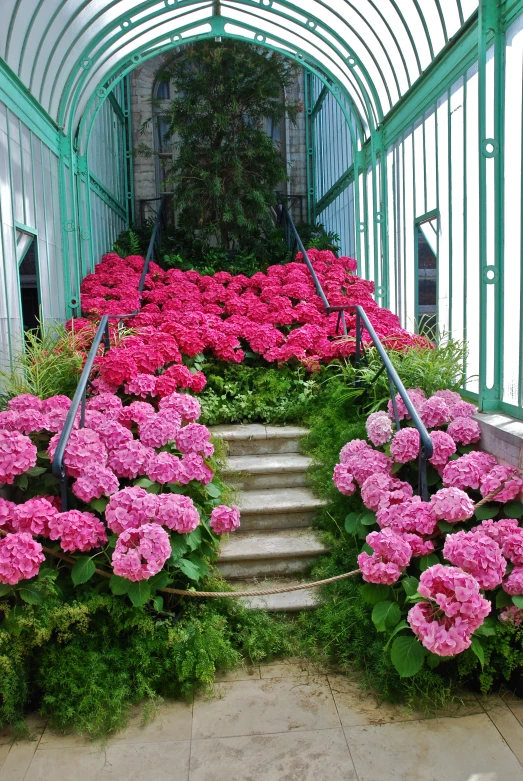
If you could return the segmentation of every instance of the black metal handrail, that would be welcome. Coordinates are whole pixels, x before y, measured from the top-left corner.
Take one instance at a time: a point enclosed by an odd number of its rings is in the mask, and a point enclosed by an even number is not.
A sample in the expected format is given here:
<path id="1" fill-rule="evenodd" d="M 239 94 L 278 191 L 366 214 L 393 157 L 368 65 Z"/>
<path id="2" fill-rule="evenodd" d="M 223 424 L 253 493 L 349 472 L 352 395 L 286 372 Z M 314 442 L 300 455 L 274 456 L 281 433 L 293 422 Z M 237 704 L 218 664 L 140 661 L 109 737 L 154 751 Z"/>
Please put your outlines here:
<path id="1" fill-rule="evenodd" d="M 84 428 L 87 391 L 90 375 L 102 340 L 107 351 L 110 345 L 109 320 L 114 319 L 120 321 L 133 317 L 140 311 L 138 309 L 131 313 L 114 315 L 103 315 L 97 329 L 65 421 L 52 462 L 52 474 L 61 481 L 61 490 L 62 511 L 66 511 L 68 504 L 67 477 L 64 461 L 65 452 L 79 408 L 81 408 L 80 417 L 80 428 Z M 154 256 L 156 248 L 160 245 L 161 230 L 164 220 L 167 196 L 162 196 L 140 279 L 138 290 L 141 297 L 150 263 Z"/>
<path id="2" fill-rule="evenodd" d="M 382 361 L 383 365 L 373 379 L 374 382 L 383 371 L 387 373 L 396 429 L 401 429 L 396 400 L 396 393 L 398 393 L 404 404 L 420 437 L 418 492 L 424 501 L 428 501 L 427 462 L 433 455 L 433 444 L 429 434 L 410 398 L 404 386 L 381 341 L 377 335 L 365 311 L 361 305 L 348 305 L 331 307 L 324 292 L 285 203 L 280 203 L 277 208 L 277 222 L 284 227 L 286 240 L 289 249 L 293 250 L 298 247 L 311 274 L 318 294 L 322 300 L 328 314 L 337 311 L 338 315 L 337 332 L 341 318 L 344 336 L 347 337 L 347 329 L 345 317 L 345 310 L 351 310 L 356 312 L 356 340 L 355 363 L 358 370 L 364 353 L 363 330 L 366 329 Z M 359 384 L 358 377 L 355 385 Z"/>

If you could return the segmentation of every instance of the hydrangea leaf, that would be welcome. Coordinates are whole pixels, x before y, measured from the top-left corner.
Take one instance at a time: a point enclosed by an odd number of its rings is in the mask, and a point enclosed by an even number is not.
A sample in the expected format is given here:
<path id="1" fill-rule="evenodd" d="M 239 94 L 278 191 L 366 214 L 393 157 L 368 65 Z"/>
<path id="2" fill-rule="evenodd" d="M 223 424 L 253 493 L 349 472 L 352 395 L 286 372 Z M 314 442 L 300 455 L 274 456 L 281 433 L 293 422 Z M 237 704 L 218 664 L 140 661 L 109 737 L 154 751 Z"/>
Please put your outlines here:
<path id="1" fill-rule="evenodd" d="M 189 547 L 191 551 L 194 551 L 201 545 L 202 539 L 201 527 L 198 526 L 191 532 L 186 536 L 186 540 Z"/>
<path id="2" fill-rule="evenodd" d="M 149 600 L 151 596 L 151 587 L 148 581 L 142 580 L 143 581 L 132 582 L 130 585 L 127 593 L 134 606 L 139 607 L 145 605 Z"/>
<path id="3" fill-rule="evenodd" d="M 499 620 L 491 616 L 487 616 L 482 625 L 475 630 L 474 635 L 477 636 L 494 636 L 499 625 Z"/>
<path id="4" fill-rule="evenodd" d="M 163 610 L 164 602 L 163 598 L 161 595 L 157 595 L 153 600 L 153 605 L 154 609 L 158 612 L 160 612 Z"/>
<path id="5" fill-rule="evenodd" d="M 206 487 L 207 494 L 213 498 L 217 498 L 221 497 L 222 494 L 222 490 L 216 485 L 212 483 L 209 483 Z"/>
<path id="6" fill-rule="evenodd" d="M 108 503 L 108 499 L 103 497 L 101 498 L 91 500 L 90 505 L 95 511 L 100 513 L 104 513 Z"/>
<path id="7" fill-rule="evenodd" d="M 188 550 L 187 535 L 171 534 L 171 554 L 170 563 L 177 566 L 178 561 L 184 554 Z"/>
<path id="8" fill-rule="evenodd" d="M 390 588 L 388 585 L 382 584 L 365 583 L 360 590 L 361 595 L 365 602 L 369 604 L 374 605 L 386 599 L 390 592 Z"/>
<path id="9" fill-rule="evenodd" d="M 517 595 L 512 597 L 512 601 L 514 605 L 520 609 L 523 609 L 523 595 Z"/>
<path id="10" fill-rule="evenodd" d="M 113 574 L 109 582 L 109 585 L 112 593 L 116 595 L 123 595 L 128 593 L 131 583 L 131 581 L 119 576 Z"/>
<path id="11" fill-rule="evenodd" d="M 0 597 L 4 596 L 10 593 L 12 589 L 13 588 L 9 585 L 0 583 Z"/>
<path id="12" fill-rule="evenodd" d="M 44 600 L 44 595 L 42 591 L 35 586 L 35 584 L 29 584 L 21 588 L 18 593 L 23 600 L 29 604 L 36 605 L 41 604 Z"/>
<path id="13" fill-rule="evenodd" d="M 499 513 L 500 507 L 498 504 L 486 504 L 478 508 L 475 512 L 475 518 L 479 521 L 481 521 L 494 518 Z"/>
<path id="14" fill-rule="evenodd" d="M 476 656 L 479 660 L 482 668 L 484 667 L 485 658 L 484 649 L 480 640 L 476 635 L 472 637 L 471 649 Z"/>
<path id="15" fill-rule="evenodd" d="M 376 627 L 377 631 L 382 632 L 386 631 L 387 628 L 392 628 L 400 621 L 401 615 L 400 609 L 397 603 L 387 600 L 375 604 L 372 613 L 372 620 Z"/>
<path id="16" fill-rule="evenodd" d="M 438 527 L 442 533 L 452 533 L 454 530 L 454 525 L 449 523 L 445 521 L 439 521 L 438 523 Z"/>
<path id="17" fill-rule="evenodd" d="M 405 591 L 406 595 L 410 597 L 417 593 L 418 588 L 419 584 L 419 580 L 413 576 L 409 576 L 402 579 L 401 582 Z"/>
<path id="18" fill-rule="evenodd" d="M 359 521 L 362 525 L 367 526 L 374 525 L 376 522 L 376 513 L 371 511 L 363 513 L 359 516 Z"/>
<path id="19" fill-rule="evenodd" d="M 518 519 L 523 517 L 523 503 L 516 501 L 510 501 L 505 504 L 503 508 L 504 510 L 504 514 L 509 518 L 518 518 Z"/>
<path id="20" fill-rule="evenodd" d="M 350 534 L 356 534 L 359 524 L 359 513 L 353 512 L 347 515 L 345 519 L 345 530 Z"/>
<path id="21" fill-rule="evenodd" d="M 420 558 L 419 564 L 421 572 L 423 572 L 429 568 L 439 563 L 439 557 L 435 554 L 430 554 Z"/>
<path id="22" fill-rule="evenodd" d="M 189 579 L 197 581 L 199 580 L 201 573 L 200 568 L 194 562 L 183 558 L 177 559 L 176 565 Z"/>
<path id="23" fill-rule="evenodd" d="M 74 584 L 79 585 L 87 582 L 95 574 L 96 566 L 90 557 L 80 557 L 76 562 L 71 571 L 71 576 Z"/>
<path id="24" fill-rule="evenodd" d="M 414 635 L 406 636 L 396 637 L 391 648 L 391 660 L 400 677 L 411 677 L 417 674 L 423 665 L 425 657 L 425 649 Z"/>
<path id="25" fill-rule="evenodd" d="M 504 591 L 500 589 L 496 595 L 495 606 L 499 609 L 513 604 L 511 596 Z"/>

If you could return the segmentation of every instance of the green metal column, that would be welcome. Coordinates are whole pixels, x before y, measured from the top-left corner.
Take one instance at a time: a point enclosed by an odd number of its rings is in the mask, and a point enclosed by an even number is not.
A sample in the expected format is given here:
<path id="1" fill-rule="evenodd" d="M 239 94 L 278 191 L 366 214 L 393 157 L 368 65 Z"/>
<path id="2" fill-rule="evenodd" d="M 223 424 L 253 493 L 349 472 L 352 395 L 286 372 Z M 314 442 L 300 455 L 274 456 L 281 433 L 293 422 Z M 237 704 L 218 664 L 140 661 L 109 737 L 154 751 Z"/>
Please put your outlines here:
<path id="1" fill-rule="evenodd" d="M 480 359 L 479 382 L 479 408 L 485 410 L 498 409 L 502 396 L 503 319 L 502 314 L 503 266 L 503 220 L 504 200 L 503 196 L 504 164 L 504 37 L 501 12 L 502 0 L 480 0 L 478 33 L 479 93 L 479 162 L 480 212 L 479 216 L 480 292 Z M 489 45 L 494 45 L 493 69 L 494 111 L 493 120 L 494 136 L 487 137 L 487 56 Z M 494 167 L 494 192 L 487 188 L 489 160 Z M 489 221 L 493 237 L 488 236 L 489 227 L 488 208 L 494 209 L 494 219 Z M 493 258 L 488 256 L 489 238 L 494 247 Z M 488 370 L 489 360 L 493 367 L 493 376 Z M 489 373 L 492 380 L 489 388 Z"/>

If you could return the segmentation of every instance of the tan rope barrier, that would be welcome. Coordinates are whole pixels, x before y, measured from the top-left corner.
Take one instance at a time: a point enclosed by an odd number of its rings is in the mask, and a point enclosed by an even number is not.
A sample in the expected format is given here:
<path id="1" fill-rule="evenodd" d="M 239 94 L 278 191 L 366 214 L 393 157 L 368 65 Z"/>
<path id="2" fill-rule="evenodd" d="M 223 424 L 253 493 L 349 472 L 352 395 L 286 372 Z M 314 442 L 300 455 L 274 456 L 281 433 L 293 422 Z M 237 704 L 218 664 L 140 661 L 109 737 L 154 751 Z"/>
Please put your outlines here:
<path id="1" fill-rule="evenodd" d="M 294 585 L 275 588 L 263 589 L 252 591 L 209 592 L 168 588 L 159 589 L 157 592 L 196 598 L 237 598 L 244 597 L 265 596 L 273 594 L 286 593 L 320 586 L 339 581 L 359 574 L 360 570 L 358 569 L 322 580 Z M 76 564 L 76 559 L 43 546 L 43 552 L 64 561 L 69 564 Z M 504 488 L 505 482 L 500 487 L 474 505 L 474 510 L 489 502 L 493 498 Z M 111 578 L 111 573 L 97 568 L 94 573 L 106 578 Z M 0 536 L 7 536 L 7 532 L 0 528 Z"/>

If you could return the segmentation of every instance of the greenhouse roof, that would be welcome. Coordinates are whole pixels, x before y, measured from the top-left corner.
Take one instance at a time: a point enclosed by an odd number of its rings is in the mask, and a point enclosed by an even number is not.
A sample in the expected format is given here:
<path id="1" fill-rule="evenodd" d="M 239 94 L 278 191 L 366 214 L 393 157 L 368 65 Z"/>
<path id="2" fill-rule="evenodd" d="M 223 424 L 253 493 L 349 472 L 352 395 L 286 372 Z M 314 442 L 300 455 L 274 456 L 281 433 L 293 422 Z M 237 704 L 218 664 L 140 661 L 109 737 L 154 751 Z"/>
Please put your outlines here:
<path id="1" fill-rule="evenodd" d="M 477 0 L 285 0 L 59 0 L 2 0 L 3 21 L 0 31 L 0 55 L 54 120 L 67 131 L 76 129 L 93 96 L 104 97 L 108 84 L 150 56 L 195 38 L 225 35 L 244 39 L 282 51 L 326 75 L 335 87 L 349 93 L 366 135 L 398 101 L 479 6 Z"/>

